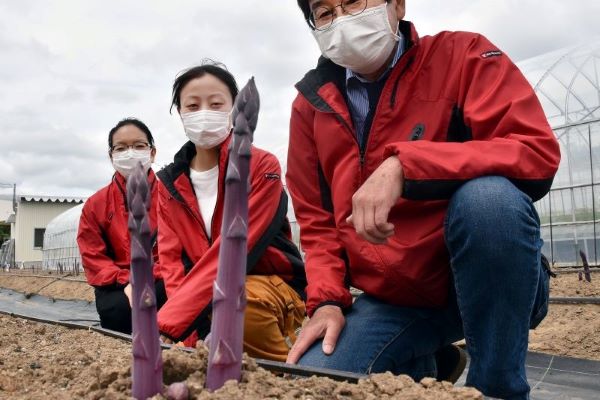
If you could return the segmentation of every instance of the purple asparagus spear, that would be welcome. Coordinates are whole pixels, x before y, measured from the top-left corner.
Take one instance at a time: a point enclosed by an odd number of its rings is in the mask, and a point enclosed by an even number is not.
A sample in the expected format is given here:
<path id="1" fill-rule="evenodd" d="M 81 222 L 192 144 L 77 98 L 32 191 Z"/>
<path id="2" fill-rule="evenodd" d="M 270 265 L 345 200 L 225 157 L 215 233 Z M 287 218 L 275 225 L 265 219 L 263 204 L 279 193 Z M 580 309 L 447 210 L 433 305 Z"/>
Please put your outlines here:
<path id="1" fill-rule="evenodd" d="M 591 282 L 591 273 L 587 258 L 583 250 L 580 250 L 580 256 L 582 260 L 583 267 L 583 274 L 585 277 L 586 281 Z M 579 273 L 579 279 L 581 282 L 582 278 L 582 274 L 580 271 Z"/>
<path id="2" fill-rule="evenodd" d="M 132 388 L 132 396 L 139 400 L 148 398 L 162 392 L 162 359 L 157 322 L 156 301 L 151 250 L 151 231 L 148 214 L 151 198 L 146 174 L 140 162 L 127 181 L 127 198 L 129 213 L 128 226 L 131 240 L 131 270 L 130 279 L 132 287 L 132 335 L 133 339 Z"/>
<path id="3" fill-rule="evenodd" d="M 209 349 L 209 359 L 207 375 L 207 388 L 212 391 L 221 388 L 226 381 L 232 379 L 240 381 L 243 346 L 244 313 L 246 302 L 245 285 L 247 254 L 247 232 L 248 216 L 249 168 L 253 135 L 257 123 L 259 107 L 259 97 L 253 77 L 240 92 L 235 102 L 233 111 L 234 135 L 229 148 L 229 159 L 227 168 L 224 211 L 221 234 L 218 271 L 213 290 L 213 308 Z"/>

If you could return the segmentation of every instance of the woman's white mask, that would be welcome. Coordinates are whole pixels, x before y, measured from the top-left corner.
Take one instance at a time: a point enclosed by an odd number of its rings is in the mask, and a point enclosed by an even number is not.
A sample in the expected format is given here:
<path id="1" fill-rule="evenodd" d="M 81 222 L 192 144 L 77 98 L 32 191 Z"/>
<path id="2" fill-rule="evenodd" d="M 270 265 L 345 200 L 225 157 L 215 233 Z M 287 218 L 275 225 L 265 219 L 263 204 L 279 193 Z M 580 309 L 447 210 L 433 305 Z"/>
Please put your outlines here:
<path id="1" fill-rule="evenodd" d="M 197 146 L 204 149 L 210 149 L 224 142 L 231 130 L 231 112 L 226 112 L 206 110 L 199 111 L 181 114 L 181 118 L 187 137 Z"/>
<path id="2" fill-rule="evenodd" d="M 141 162 L 145 172 L 147 173 L 152 163 L 151 149 L 143 150 L 135 150 L 130 148 L 126 151 L 112 154 L 112 163 L 114 168 L 127 179 L 137 166 L 139 162 Z"/>

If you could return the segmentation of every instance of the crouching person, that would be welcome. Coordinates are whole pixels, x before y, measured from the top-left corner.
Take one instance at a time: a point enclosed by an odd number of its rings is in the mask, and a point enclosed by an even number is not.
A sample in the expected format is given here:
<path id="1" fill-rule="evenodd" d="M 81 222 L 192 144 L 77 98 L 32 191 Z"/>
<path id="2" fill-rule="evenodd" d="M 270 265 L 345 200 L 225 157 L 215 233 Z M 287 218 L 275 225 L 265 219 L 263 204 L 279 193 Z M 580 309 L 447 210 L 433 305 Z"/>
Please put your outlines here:
<path id="1" fill-rule="evenodd" d="M 209 333 L 213 284 L 217 274 L 221 227 L 224 203 L 225 178 L 228 164 L 228 148 L 232 131 L 231 112 L 238 90 L 234 77 L 223 67 L 213 63 L 194 67 L 181 74 L 174 82 L 172 103 L 180 115 L 188 141 L 175 156 L 174 162 L 159 172 L 159 246 L 161 266 L 169 299 L 158 315 L 159 328 L 165 342 L 185 340 L 185 345 L 194 345 L 196 337 L 202 339 Z M 298 250 L 291 240 L 290 226 L 286 216 L 288 199 L 282 187 L 280 166 L 274 155 L 252 146 L 250 177 L 247 276 L 246 285 L 247 302 L 244 332 L 244 350 L 253 357 L 284 361 L 295 338 L 295 331 L 302 323 L 305 313 L 303 297 L 306 283 L 303 263 Z"/>
<path id="2" fill-rule="evenodd" d="M 102 327 L 129 334 L 132 330 L 131 319 L 130 250 L 130 240 L 128 228 L 128 215 L 126 195 L 126 180 L 135 167 L 140 161 L 148 173 L 148 183 L 151 189 L 150 225 L 156 239 L 157 219 L 156 213 L 157 205 L 157 179 L 151 168 L 156 152 L 153 137 L 147 126 L 137 119 L 129 118 L 121 121 L 110 131 L 108 140 L 109 156 L 116 171 L 113 176 L 111 183 L 90 197 L 84 205 L 79 225 L 77 240 L 87 281 L 95 290 L 96 305 Z M 160 277 L 157 261 L 158 251 L 154 244 L 153 249 L 155 265 L 154 270 L 158 308 L 166 301 L 164 285 Z"/>

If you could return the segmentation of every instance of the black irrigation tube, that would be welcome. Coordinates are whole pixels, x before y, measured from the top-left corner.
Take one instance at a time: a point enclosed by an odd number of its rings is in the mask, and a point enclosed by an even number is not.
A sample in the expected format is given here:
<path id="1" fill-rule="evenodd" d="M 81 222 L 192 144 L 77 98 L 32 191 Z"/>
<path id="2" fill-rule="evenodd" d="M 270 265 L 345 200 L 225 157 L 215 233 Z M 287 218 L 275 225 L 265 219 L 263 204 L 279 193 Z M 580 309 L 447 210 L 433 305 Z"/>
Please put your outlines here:
<path id="1" fill-rule="evenodd" d="M 325 377 L 338 381 L 345 381 L 351 383 L 356 383 L 361 379 L 367 378 L 367 375 L 346 372 L 327 369 L 288 364 L 282 362 L 260 359 L 254 359 L 258 366 L 275 373 L 284 373 L 306 377 L 314 376 Z M 90 321 L 88 320 L 65 320 L 57 321 L 23 315 L 15 313 L 0 311 L 0 314 L 8 315 L 13 317 L 25 319 L 37 322 L 61 326 L 73 329 L 81 329 L 96 332 L 111 337 L 131 342 L 131 335 L 126 334 L 102 328 L 98 326 L 76 323 L 76 321 Z M 193 348 L 185 347 L 178 347 L 180 350 L 191 353 L 195 351 Z M 163 349 L 168 349 L 174 347 L 174 345 L 166 344 L 161 344 Z"/>
<path id="2" fill-rule="evenodd" d="M 550 297 L 549 302 L 551 304 L 600 304 L 600 297 Z"/>

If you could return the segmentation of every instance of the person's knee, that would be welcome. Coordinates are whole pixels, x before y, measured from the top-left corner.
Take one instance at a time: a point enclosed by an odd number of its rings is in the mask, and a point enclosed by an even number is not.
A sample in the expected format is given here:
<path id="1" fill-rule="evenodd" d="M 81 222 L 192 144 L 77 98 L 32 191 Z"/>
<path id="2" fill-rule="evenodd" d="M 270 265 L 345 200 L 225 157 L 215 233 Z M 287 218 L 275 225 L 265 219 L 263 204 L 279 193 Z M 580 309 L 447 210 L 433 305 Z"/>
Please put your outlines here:
<path id="1" fill-rule="evenodd" d="M 481 213 L 485 212 L 494 214 L 495 210 L 507 212 L 515 209 L 520 206 L 527 205 L 531 200 L 511 182 L 507 178 L 495 176 L 489 176 L 471 180 L 462 185 L 453 195 L 450 202 L 449 209 L 458 209 L 466 207 L 470 214 L 477 212 Z"/>
<path id="2" fill-rule="evenodd" d="M 534 227 L 539 223 L 530 198 L 506 178 L 495 176 L 476 178 L 461 186 L 455 193 L 451 199 L 448 207 L 446 228 L 447 234 L 454 230 L 461 229 L 483 237 L 489 234 L 497 238 L 504 233 L 507 237 L 515 233 L 515 226 L 524 224 Z"/>
<path id="3" fill-rule="evenodd" d="M 247 303 L 245 319 L 245 330 L 244 339 L 246 351 L 252 355 L 262 358 L 284 361 L 291 346 L 295 339 L 294 331 L 301 323 L 301 317 L 298 317 L 300 309 L 295 308 L 292 293 L 289 293 L 290 288 L 278 278 L 270 276 L 249 276 L 246 281 Z"/>
<path id="4" fill-rule="evenodd" d="M 100 291 L 96 293 L 96 305 L 101 321 L 101 326 L 110 329 L 126 333 L 131 333 L 131 308 L 127 299 L 123 291 L 115 290 L 107 291 Z"/>
<path id="5" fill-rule="evenodd" d="M 281 361 L 285 360 L 289 349 L 282 331 L 282 316 L 277 312 L 276 307 L 267 301 L 256 298 L 249 298 L 247 303 L 244 321 L 244 349 L 250 356 Z"/>

